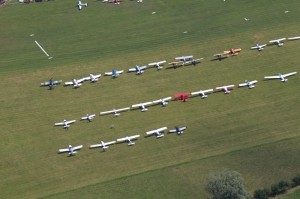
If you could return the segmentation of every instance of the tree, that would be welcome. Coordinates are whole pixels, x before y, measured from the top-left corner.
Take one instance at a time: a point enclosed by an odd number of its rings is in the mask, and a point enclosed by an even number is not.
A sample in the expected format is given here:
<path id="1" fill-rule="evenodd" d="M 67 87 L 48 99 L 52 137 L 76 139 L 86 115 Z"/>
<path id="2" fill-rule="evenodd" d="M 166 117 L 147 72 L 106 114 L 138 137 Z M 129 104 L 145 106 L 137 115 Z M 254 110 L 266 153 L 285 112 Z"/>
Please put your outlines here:
<path id="1" fill-rule="evenodd" d="M 238 172 L 229 170 L 222 170 L 210 174 L 208 178 L 207 182 L 205 186 L 205 190 L 211 194 L 211 198 L 214 199 L 245 199 L 249 198 L 248 195 L 245 190 L 241 176 Z"/>
<path id="2" fill-rule="evenodd" d="M 261 189 L 257 190 L 254 192 L 254 198 L 257 199 L 268 199 L 269 191 L 265 189 L 259 190 Z"/>

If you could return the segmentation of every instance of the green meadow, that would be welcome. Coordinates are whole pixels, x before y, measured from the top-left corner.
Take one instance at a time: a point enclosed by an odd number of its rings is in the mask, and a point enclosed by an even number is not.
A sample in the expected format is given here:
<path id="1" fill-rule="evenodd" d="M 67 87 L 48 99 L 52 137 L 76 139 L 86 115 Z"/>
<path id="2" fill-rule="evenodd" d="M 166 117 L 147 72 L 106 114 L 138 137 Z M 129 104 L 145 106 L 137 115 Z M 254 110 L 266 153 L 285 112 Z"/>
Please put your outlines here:
<path id="1" fill-rule="evenodd" d="M 0 198 L 130 198 L 208 198 L 203 186 L 210 172 L 225 168 L 238 171 L 243 176 L 246 188 L 251 195 L 256 189 L 267 187 L 281 180 L 289 180 L 300 171 L 300 160 L 298 156 L 300 149 L 299 74 L 292 76 L 286 84 L 276 80 L 263 81 L 263 76 L 299 71 L 300 41 L 285 41 L 284 47 L 268 46 L 262 53 L 249 48 L 257 43 L 262 44 L 276 38 L 300 36 L 300 2 L 296 0 L 281 1 L 277 0 L 229 0 L 225 1 L 184 0 L 146 0 L 141 4 L 129 0 L 125 0 L 118 6 L 93 0 L 79 12 L 76 7 L 76 1 L 66 0 L 27 4 L 11 3 L 0 7 L 1 28 L 0 47 L 1 108 L 0 121 L 1 131 L 0 148 Z M 228 84 L 236 84 L 230 95 L 219 92 L 212 93 L 204 100 L 197 97 L 190 98 L 187 102 L 171 101 L 166 107 L 154 106 L 142 114 L 139 109 L 125 112 L 116 118 L 112 115 L 98 116 L 100 112 L 167 97 L 179 92 L 191 92 Z M 144 74 L 125 73 L 114 79 L 103 75 L 114 68 L 126 71 L 131 67 L 162 60 L 173 61 L 176 56 L 192 55 L 196 58 L 204 57 L 203 62 L 195 66 L 186 66 L 176 69 L 146 69 Z M 101 73 L 102 77 L 95 83 L 86 82 L 78 89 L 58 85 L 52 91 L 38 85 L 52 79 L 67 81 L 84 77 L 91 73 Z M 129 147 L 125 144 L 114 144 L 105 153 L 99 149 L 88 149 L 90 144 L 97 144 L 100 140 L 109 141 L 136 134 L 141 135 L 134 146 Z M 188 126 L 183 135 L 167 134 L 162 138 L 145 137 L 145 132 L 165 126 L 171 129 L 177 126 Z M 243 48 L 238 56 L 219 61 L 212 61 L 213 55 L 231 48 Z M 76 156 L 70 157 L 66 154 L 57 154 L 59 148 L 65 148 L 70 144 L 83 146 Z M 259 80 L 254 89 L 237 88 L 238 84 L 246 80 Z M 77 121 L 67 130 L 52 125 L 65 119 Z M 88 113 L 98 114 L 91 123 L 79 120 Z M 35 43 L 39 42 L 53 59 L 48 59 Z"/>

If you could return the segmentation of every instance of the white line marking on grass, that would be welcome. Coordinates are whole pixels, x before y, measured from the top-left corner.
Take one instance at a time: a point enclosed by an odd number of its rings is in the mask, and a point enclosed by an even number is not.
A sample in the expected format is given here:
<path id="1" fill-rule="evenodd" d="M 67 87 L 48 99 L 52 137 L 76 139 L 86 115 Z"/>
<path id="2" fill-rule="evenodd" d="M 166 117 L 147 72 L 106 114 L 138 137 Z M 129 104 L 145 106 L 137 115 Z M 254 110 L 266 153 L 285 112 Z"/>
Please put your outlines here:
<path id="1" fill-rule="evenodd" d="M 53 58 L 49 56 L 49 55 L 42 47 L 36 40 L 35 42 L 40 49 L 45 53 L 48 58 L 48 59 L 52 59 Z"/>

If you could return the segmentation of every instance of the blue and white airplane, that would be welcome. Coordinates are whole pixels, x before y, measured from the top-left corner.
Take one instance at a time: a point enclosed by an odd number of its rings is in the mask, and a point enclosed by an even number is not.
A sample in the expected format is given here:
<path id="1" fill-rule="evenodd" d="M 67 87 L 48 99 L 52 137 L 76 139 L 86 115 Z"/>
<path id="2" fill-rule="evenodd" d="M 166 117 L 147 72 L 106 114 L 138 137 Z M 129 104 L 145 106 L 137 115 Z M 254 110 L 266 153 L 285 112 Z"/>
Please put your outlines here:
<path id="1" fill-rule="evenodd" d="M 133 68 L 128 69 L 128 72 L 136 72 L 137 75 L 141 75 L 147 67 L 146 65 L 142 66 L 139 66 L 137 65 Z"/>
<path id="2" fill-rule="evenodd" d="M 78 152 L 75 150 L 80 150 L 83 146 L 84 145 L 75 146 L 77 147 L 72 147 L 72 145 L 69 145 L 68 148 L 63 149 L 59 149 L 59 153 L 63 153 L 67 152 L 70 156 L 74 155 Z"/>
<path id="3" fill-rule="evenodd" d="M 124 72 L 123 70 L 118 71 L 115 69 L 113 69 L 112 72 L 105 72 L 105 75 L 108 76 L 112 76 L 114 78 L 118 76 Z"/>

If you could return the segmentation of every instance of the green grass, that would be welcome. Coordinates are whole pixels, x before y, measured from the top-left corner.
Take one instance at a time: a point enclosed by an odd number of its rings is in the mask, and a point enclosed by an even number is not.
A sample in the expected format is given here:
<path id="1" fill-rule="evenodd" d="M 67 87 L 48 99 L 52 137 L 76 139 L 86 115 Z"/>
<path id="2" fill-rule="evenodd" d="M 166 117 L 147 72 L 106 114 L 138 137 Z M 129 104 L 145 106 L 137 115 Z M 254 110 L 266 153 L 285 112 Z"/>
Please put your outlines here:
<path id="1" fill-rule="evenodd" d="M 261 53 L 248 50 L 250 46 L 280 37 L 290 37 L 299 35 L 299 2 L 295 0 L 284 3 L 280 1 L 225 1 L 149 1 L 139 4 L 129 1 L 119 6 L 107 5 L 95 1 L 80 12 L 75 9 L 73 1 L 65 0 L 30 5 L 14 4 L 1 7 L 1 29 L 0 48 L 1 106 L 0 124 L 1 130 L 0 198 L 37 198 L 41 197 L 68 198 L 82 194 L 82 198 L 92 198 L 99 195 L 105 198 L 120 198 L 126 196 L 134 198 L 183 198 L 206 197 L 202 186 L 208 172 L 226 167 L 241 172 L 245 180 L 247 190 L 251 191 L 282 179 L 288 179 L 300 170 L 297 158 L 299 130 L 299 78 L 297 74 L 284 84 L 279 81 L 262 81 L 264 75 L 297 71 L 299 67 L 299 41 L 289 42 L 282 48 L 271 46 Z M 151 107 L 148 112 L 132 111 L 122 114 L 118 119 L 111 116 L 98 117 L 91 123 L 77 122 L 66 131 L 61 128 L 53 127 L 53 123 L 66 119 L 78 119 L 87 113 L 95 113 L 169 96 L 177 92 L 213 88 L 223 84 L 240 83 L 246 79 L 255 79 L 259 81 L 255 89 L 235 89 L 228 97 L 221 93 L 212 93 L 206 101 L 195 97 L 186 103 L 172 102 L 165 108 Z M 85 83 L 77 90 L 60 86 L 51 91 L 38 85 L 51 77 L 65 81 L 93 73 L 109 71 L 113 68 L 126 69 L 137 64 L 144 64 L 165 59 L 171 62 L 176 56 L 189 55 L 206 58 L 197 67 L 186 67 L 174 70 L 157 71 L 150 69 L 140 76 L 133 74 L 123 74 L 117 79 L 103 77 L 95 84 Z M 105 153 L 88 149 L 88 145 L 97 143 L 101 139 L 107 141 L 134 134 L 142 134 L 135 147 L 127 147 L 124 143 L 113 146 Z M 171 128 L 176 125 L 187 125 L 188 129 L 183 136 L 167 135 L 158 141 L 155 137 L 143 138 L 146 131 L 164 126 Z M 220 62 L 211 60 L 212 55 L 232 47 L 243 49 L 239 56 Z M 69 144 L 83 144 L 85 148 L 72 158 L 57 154 L 58 149 Z M 48 60 L 35 44 L 36 39 L 54 59 Z M 251 18 L 248 22 L 243 21 L 244 17 Z M 115 125 L 115 129 L 110 129 L 111 124 Z M 274 163 L 272 167 L 265 163 Z M 287 15 L 284 10 L 291 10 Z"/>
<path id="2" fill-rule="evenodd" d="M 300 196 L 300 190 L 299 189 L 294 192 L 283 195 L 285 196 L 281 196 L 278 198 L 283 199 L 298 199 Z"/>

